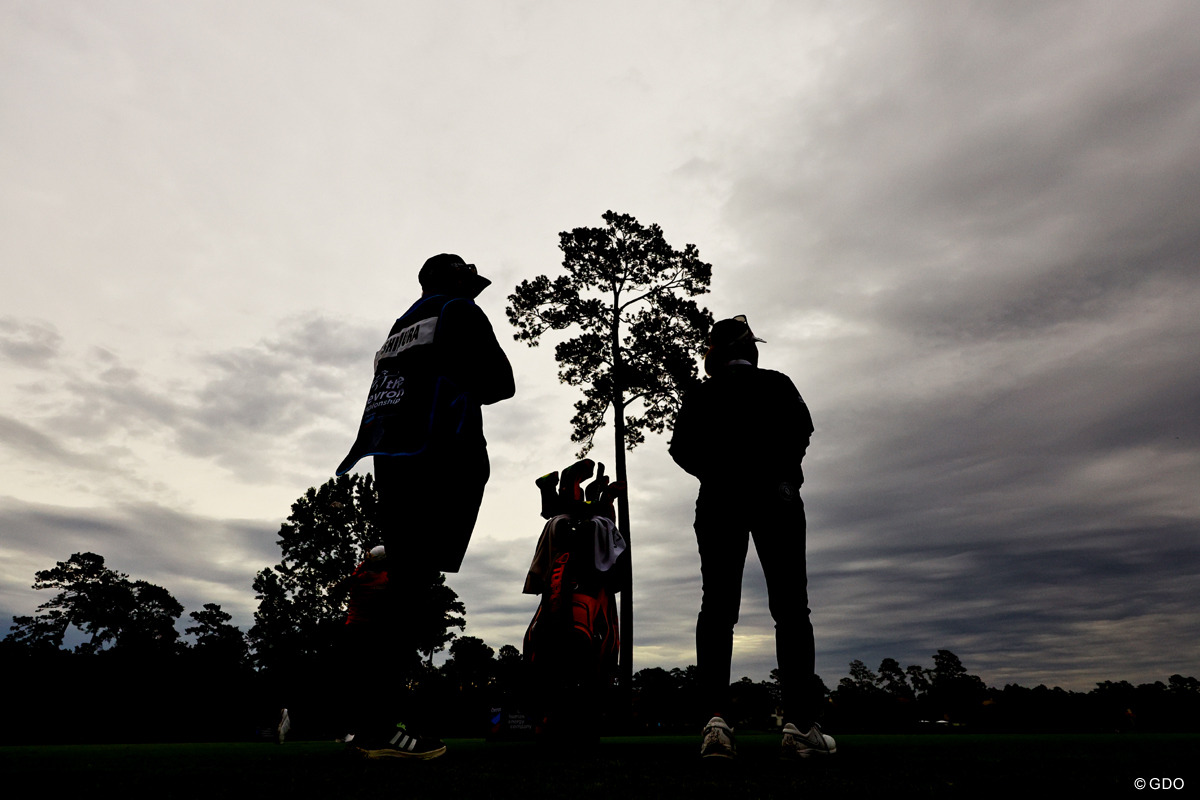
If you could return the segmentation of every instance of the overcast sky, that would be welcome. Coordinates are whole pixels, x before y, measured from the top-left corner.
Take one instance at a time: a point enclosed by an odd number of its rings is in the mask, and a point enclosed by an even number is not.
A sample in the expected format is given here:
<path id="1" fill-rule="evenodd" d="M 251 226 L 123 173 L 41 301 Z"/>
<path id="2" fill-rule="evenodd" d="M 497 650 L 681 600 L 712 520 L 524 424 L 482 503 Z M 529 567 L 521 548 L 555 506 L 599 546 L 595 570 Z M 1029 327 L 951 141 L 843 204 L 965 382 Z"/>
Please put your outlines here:
<path id="1" fill-rule="evenodd" d="M 715 274 L 706 304 L 718 318 L 745 313 L 761 338 L 761 365 L 790 374 L 809 404 L 817 429 L 805 463 L 810 587 L 820 675 L 833 687 L 852 659 L 925 664 L 943 647 L 991 685 L 1043 683 L 1087 691 L 1098 680 L 1154 681 L 1200 672 L 1200 191 L 1200 7 L 1196 2 L 367 2 L 0 1 L 0 629 L 49 598 L 30 589 L 34 573 L 83 550 L 101 553 L 112 568 L 166 587 L 191 611 L 217 601 L 245 631 L 252 622 L 254 573 L 278 561 L 277 532 L 297 496 L 328 479 L 353 440 L 377 345 L 418 292 L 416 269 L 432 253 L 458 252 L 495 282 L 480 298 L 517 371 L 517 397 L 484 412 L 494 474 L 463 570 L 448 580 L 466 604 L 469 636 L 518 645 L 537 600 L 519 593 L 541 526 L 534 477 L 570 463 L 571 388 L 558 384 L 552 350 L 514 343 L 503 306 L 518 281 L 559 271 L 558 232 L 601 223 L 608 208 L 660 225 L 672 246 L 694 243 Z M 630 462 L 636 605 L 635 668 L 692 664 L 700 588 L 692 522 L 696 482 L 671 463 L 661 436 L 634 450 Z M 757 560 L 750 558 L 733 674 L 764 679 L 774 665 L 773 632 Z M 595 457 L 611 462 L 612 438 L 602 438 Z"/>

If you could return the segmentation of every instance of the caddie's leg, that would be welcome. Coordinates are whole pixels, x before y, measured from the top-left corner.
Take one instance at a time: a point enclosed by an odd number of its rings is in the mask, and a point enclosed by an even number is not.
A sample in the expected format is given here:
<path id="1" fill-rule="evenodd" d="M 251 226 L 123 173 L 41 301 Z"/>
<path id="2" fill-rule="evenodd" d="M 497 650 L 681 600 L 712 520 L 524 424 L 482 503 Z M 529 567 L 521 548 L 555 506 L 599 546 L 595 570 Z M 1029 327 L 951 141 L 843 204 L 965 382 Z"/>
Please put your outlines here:
<path id="1" fill-rule="evenodd" d="M 435 496 L 430 499 L 438 508 L 438 527 L 436 539 L 433 543 L 434 550 L 430 555 L 433 566 L 438 572 L 454 573 L 460 569 L 476 524 L 490 472 L 490 463 L 485 449 L 472 449 L 445 458 L 436 471 L 446 477 L 437 486 L 429 489 Z"/>
<path id="2" fill-rule="evenodd" d="M 393 662 L 387 666 L 388 685 L 382 689 L 381 712 L 389 717 L 412 717 L 412 698 L 407 687 L 419 664 L 418 650 L 422 631 L 428 629 L 428 619 L 433 612 L 430 588 L 437 574 L 433 566 L 433 553 L 437 535 L 436 513 L 439 503 L 428 472 L 420 469 L 409 458 L 376 456 L 374 473 L 379 500 L 379 517 L 388 563 L 388 614 L 387 627 L 394 641 Z"/>

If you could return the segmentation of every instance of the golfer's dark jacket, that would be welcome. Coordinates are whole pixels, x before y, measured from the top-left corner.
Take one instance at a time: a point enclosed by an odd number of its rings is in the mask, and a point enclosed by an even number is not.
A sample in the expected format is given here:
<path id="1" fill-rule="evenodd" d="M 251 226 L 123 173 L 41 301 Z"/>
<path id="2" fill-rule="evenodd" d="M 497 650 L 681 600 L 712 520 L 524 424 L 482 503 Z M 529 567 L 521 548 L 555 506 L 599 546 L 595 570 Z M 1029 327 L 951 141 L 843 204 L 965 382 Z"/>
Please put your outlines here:
<path id="1" fill-rule="evenodd" d="M 814 429 L 809 410 L 790 378 L 776 371 L 759 369 L 747 363 L 728 366 L 691 390 L 685 395 L 675 423 L 670 452 L 677 464 L 705 484 L 722 483 L 740 487 L 788 482 L 798 488 L 803 482 L 802 461 Z"/>
<path id="2" fill-rule="evenodd" d="M 344 474 L 364 455 L 418 456 L 437 448 L 451 448 L 457 452 L 485 449 L 480 407 L 514 396 L 515 390 L 513 372 L 483 311 L 470 299 L 441 295 L 423 297 L 395 322 L 375 358 L 374 377 L 357 439 L 336 474 Z"/>

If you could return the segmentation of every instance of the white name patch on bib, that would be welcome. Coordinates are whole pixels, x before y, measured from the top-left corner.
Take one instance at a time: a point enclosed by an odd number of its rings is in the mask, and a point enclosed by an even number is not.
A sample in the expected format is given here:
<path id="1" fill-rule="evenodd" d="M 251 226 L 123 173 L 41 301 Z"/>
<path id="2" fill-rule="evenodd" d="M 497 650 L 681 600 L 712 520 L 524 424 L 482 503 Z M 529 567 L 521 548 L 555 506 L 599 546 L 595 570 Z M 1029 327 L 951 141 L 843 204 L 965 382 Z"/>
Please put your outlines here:
<path id="1" fill-rule="evenodd" d="M 374 366 L 377 370 L 380 360 L 394 356 L 412 347 L 433 343 L 438 317 L 431 317 L 407 327 L 390 336 L 375 355 Z"/>

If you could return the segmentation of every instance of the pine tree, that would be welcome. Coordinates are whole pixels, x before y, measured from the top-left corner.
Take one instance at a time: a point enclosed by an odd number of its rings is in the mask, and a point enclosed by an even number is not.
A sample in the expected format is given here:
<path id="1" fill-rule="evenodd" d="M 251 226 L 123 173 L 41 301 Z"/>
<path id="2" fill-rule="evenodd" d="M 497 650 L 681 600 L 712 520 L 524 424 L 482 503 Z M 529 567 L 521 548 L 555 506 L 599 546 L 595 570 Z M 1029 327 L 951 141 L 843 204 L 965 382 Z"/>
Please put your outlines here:
<path id="1" fill-rule="evenodd" d="M 684 393 L 698 378 L 697 362 L 713 316 L 691 299 L 708 291 L 712 266 L 702 261 L 694 244 L 677 251 L 667 244 L 659 225 L 644 226 L 631 216 L 606 211 L 603 227 L 583 227 L 559 234 L 565 274 L 552 279 L 544 274 L 522 282 L 508 299 L 507 317 L 517 329 L 514 338 L 535 348 L 546 331 L 576 328 L 579 334 L 556 345 L 560 381 L 581 388 L 585 398 L 575 403 L 572 440 L 581 445 L 579 457 L 586 455 L 610 411 L 615 429 L 615 480 L 627 482 L 625 451 L 644 441 L 646 432 L 660 433 L 671 426 Z M 632 679 L 632 591 L 627 585 L 621 594 L 621 672 L 627 687 Z M 620 501 L 618 523 L 627 541 L 631 540 L 627 500 Z"/>

